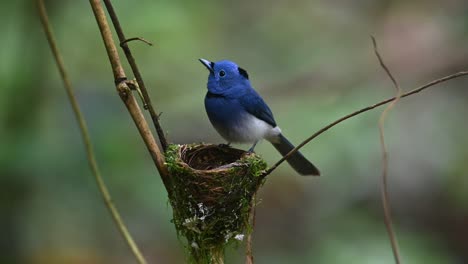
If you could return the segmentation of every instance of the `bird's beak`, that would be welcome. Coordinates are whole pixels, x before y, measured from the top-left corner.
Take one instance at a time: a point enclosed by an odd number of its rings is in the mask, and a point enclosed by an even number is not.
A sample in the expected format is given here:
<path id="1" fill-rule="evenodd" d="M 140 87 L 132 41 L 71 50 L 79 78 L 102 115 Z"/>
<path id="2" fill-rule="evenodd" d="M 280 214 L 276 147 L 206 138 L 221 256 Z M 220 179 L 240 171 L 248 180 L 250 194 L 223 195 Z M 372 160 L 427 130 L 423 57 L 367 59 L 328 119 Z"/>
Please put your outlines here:
<path id="1" fill-rule="evenodd" d="M 199 60 L 212 74 L 214 71 L 213 66 L 214 68 L 214 63 L 205 59 L 200 58 Z"/>

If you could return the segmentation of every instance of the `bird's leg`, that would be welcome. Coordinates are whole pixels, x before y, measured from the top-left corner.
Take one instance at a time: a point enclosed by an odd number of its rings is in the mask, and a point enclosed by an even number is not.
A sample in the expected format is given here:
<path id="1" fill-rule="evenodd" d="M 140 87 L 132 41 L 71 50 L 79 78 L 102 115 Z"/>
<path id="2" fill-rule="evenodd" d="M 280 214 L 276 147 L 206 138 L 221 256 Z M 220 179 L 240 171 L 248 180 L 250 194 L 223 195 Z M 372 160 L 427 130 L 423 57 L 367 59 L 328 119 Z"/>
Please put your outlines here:
<path id="1" fill-rule="evenodd" d="M 253 153 L 254 151 L 255 146 L 257 145 L 258 141 L 255 141 L 251 148 L 247 151 L 250 153 Z"/>
<path id="2" fill-rule="evenodd" d="M 227 144 L 225 144 L 223 143 L 218 145 L 219 147 L 224 148 L 230 147 L 231 142 L 227 142 Z"/>

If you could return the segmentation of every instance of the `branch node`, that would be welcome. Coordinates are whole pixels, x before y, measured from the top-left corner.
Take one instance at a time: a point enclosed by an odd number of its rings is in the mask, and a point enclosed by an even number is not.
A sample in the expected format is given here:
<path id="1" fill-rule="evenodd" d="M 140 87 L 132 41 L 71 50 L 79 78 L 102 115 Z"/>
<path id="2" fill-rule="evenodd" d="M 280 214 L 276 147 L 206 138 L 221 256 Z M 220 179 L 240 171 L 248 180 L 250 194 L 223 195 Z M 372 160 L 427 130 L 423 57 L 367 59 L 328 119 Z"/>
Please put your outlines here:
<path id="1" fill-rule="evenodd" d="M 118 85 L 123 82 L 127 81 L 127 78 L 125 77 L 118 77 L 120 78 L 116 78 L 114 81 L 115 85 Z"/>
<path id="2" fill-rule="evenodd" d="M 139 88 L 138 84 L 135 79 L 131 80 L 125 80 L 125 82 L 130 89 L 133 90 L 138 90 Z"/>
<path id="3" fill-rule="evenodd" d="M 144 96 L 143 95 L 139 85 L 136 79 L 132 79 L 134 80 L 130 80 L 126 81 L 126 83 L 131 90 L 136 90 L 142 102 L 144 109 L 146 110 L 148 109 L 148 105 L 146 101 Z"/>
<path id="4" fill-rule="evenodd" d="M 119 95 L 122 99 L 127 99 L 129 94 L 130 92 L 131 94 L 131 88 L 129 86 L 127 81 L 123 81 L 123 82 L 118 83 L 116 87 Z"/>

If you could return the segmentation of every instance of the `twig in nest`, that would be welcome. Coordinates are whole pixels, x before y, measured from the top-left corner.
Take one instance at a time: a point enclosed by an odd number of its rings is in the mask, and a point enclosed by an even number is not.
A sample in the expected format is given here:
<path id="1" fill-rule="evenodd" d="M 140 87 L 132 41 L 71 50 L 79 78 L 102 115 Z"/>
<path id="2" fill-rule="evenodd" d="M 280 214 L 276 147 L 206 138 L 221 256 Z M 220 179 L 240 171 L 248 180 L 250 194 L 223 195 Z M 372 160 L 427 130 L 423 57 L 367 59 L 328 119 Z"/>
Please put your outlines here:
<path id="1" fill-rule="evenodd" d="M 86 149 L 87 158 L 91 169 L 100 191 L 105 204 L 111 214 L 114 221 L 127 244 L 135 257 L 140 264 L 145 264 L 147 263 L 128 230 L 115 206 L 112 201 L 111 196 L 101 175 L 95 156 L 85 120 L 75 97 L 72 86 L 64 65 L 63 60 L 60 54 L 53 35 L 48 18 L 45 6 L 43 0 L 37 0 L 37 3 L 40 17 L 45 33 L 64 84 L 66 92 L 76 118 L 78 122 L 83 141 Z"/>
<path id="2" fill-rule="evenodd" d="M 394 86 L 397 91 L 395 98 L 384 110 L 381 115 L 378 123 L 379 129 L 379 133 L 380 141 L 382 152 L 382 162 L 383 164 L 381 182 L 381 194 L 382 202 L 384 213 L 384 220 L 387 231 L 390 241 L 395 261 L 398 264 L 401 262 L 400 257 L 397 239 L 393 227 L 392 220 L 388 190 L 387 177 L 388 179 L 388 153 L 385 142 L 384 138 L 384 126 L 386 117 L 388 113 L 398 102 L 402 95 L 402 90 L 396 80 L 391 73 L 389 69 L 385 64 L 378 50 L 377 44 L 375 38 L 371 35 L 375 55 L 378 59 L 381 66 L 391 80 Z"/>

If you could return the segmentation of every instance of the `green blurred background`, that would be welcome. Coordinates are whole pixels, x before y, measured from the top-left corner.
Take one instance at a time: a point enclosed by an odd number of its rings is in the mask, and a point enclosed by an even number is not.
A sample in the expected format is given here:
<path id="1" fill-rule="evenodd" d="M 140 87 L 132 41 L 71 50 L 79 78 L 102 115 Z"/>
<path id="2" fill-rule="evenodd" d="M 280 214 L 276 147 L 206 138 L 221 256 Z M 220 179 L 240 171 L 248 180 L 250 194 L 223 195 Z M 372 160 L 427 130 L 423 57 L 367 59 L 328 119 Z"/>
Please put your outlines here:
<path id="1" fill-rule="evenodd" d="M 252 83 L 270 105 L 285 135 L 297 143 L 328 123 L 352 111 L 390 96 L 395 92 L 374 56 L 369 35 L 375 35 L 385 60 L 405 90 L 468 67 L 468 2 L 461 0 L 404 1 L 376 0 L 342 1 L 167 1 L 113 1 L 127 37 L 140 36 L 156 43 L 152 48 L 137 42 L 131 44 L 157 110 L 163 112 L 162 124 L 173 143 L 223 142 L 208 121 L 203 104 L 208 71 L 196 60 L 201 57 L 212 60 L 231 59 L 249 71 Z M 0 1 L 0 84 L 0 263 L 135 263 L 104 206 L 88 166 L 77 127 L 36 13 L 33 1 Z M 381 108 L 345 122 L 319 137 L 303 149 L 303 153 L 317 164 L 324 175 L 319 178 L 300 178 L 285 164 L 273 173 L 261 191 L 254 237 L 254 252 L 257 263 L 394 263 L 384 225 L 379 189 L 381 165 L 377 123 Z M 402 100 L 387 120 L 386 129 L 390 157 L 389 184 L 394 220 L 404 263 L 468 263 L 468 89 L 468 78 L 460 78 L 440 85 L 422 93 Z M 115 203 L 150 263 L 183 263 L 185 259 L 183 245 L 176 236 L 165 190 L 133 123 L 116 93 L 107 57 L 88 1 L 46 1 L 52 24 L 80 103 L 86 117 L 102 171 Z M 268 143 L 262 142 L 256 150 L 271 164 L 280 157 Z M 227 251 L 228 263 L 243 263 L 243 246 Z"/>

